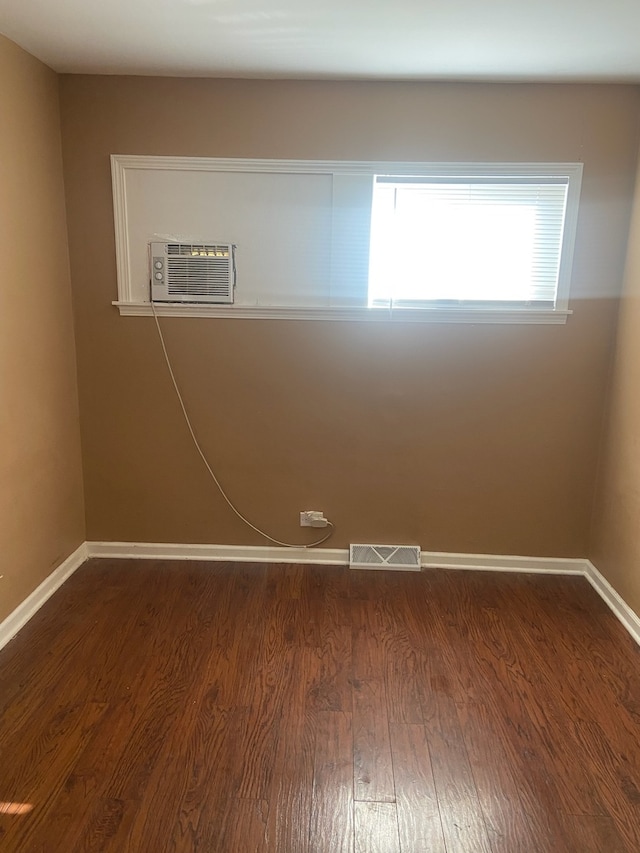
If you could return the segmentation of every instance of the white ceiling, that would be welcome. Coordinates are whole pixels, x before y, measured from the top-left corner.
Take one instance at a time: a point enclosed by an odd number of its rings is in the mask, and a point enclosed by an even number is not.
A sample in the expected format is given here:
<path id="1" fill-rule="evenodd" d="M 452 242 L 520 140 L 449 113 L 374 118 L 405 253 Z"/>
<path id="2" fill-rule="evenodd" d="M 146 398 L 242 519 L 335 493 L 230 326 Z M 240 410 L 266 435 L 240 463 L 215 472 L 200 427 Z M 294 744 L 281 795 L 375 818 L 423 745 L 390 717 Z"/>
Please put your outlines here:
<path id="1" fill-rule="evenodd" d="M 640 0 L 483 0 L 291 0 L 0 0 L 0 31 L 59 72 L 248 77 L 426 79 L 590 80 L 640 81 Z"/>

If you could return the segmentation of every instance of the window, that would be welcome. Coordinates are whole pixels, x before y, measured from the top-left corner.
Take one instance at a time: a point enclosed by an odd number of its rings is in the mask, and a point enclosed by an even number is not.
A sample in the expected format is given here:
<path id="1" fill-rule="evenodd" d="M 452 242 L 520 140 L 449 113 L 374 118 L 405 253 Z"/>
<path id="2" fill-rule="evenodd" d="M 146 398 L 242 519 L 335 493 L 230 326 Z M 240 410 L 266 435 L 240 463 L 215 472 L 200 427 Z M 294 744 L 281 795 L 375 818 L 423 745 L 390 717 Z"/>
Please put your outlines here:
<path id="1" fill-rule="evenodd" d="M 568 263 L 572 247 L 575 221 L 567 229 L 567 206 L 571 179 L 569 175 L 511 176 L 461 174 L 425 176 L 375 176 L 373 187 L 368 287 L 368 304 L 370 308 L 556 309 L 567 305 Z"/>
<path id="2" fill-rule="evenodd" d="M 156 241 L 236 244 L 237 275 L 234 304 L 157 304 L 159 315 L 238 318 L 319 319 L 423 322 L 564 323 L 569 312 L 568 297 L 582 168 L 581 164 L 448 164 L 330 161 L 244 160 L 113 155 L 112 160 L 118 280 L 118 309 L 127 316 L 150 314 L 149 244 Z"/>

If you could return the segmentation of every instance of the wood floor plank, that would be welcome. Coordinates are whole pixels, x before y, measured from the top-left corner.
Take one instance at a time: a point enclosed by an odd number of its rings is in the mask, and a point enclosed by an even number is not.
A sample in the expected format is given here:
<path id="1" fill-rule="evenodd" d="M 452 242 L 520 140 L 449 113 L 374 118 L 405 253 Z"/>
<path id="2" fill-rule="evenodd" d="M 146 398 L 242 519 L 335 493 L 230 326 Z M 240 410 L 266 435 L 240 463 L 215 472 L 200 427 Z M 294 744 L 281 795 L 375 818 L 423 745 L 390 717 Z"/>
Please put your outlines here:
<path id="1" fill-rule="evenodd" d="M 400 848 L 403 853 L 446 853 L 444 838 L 426 734 L 423 725 L 411 725 L 394 723 L 390 725 L 390 731 Z"/>
<path id="2" fill-rule="evenodd" d="M 424 695 L 423 715 L 447 853 L 465 853 L 470 850 L 480 853 L 490 853 L 491 848 L 485 825 L 483 814 L 459 720 L 455 703 L 450 695 L 438 688 L 438 683 L 434 680 Z"/>
<path id="3" fill-rule="evenodd" d="M 553 788 L 558 810 L 585 815 L 606 815 L 606 806 L 590 771 L 590 761 L 588 752 L 572 735 L 571 720 L 562 707 L 550 697 L 548 701 L 540 701 L 540 691 L 538 686 L 524 685 L 520 684 L 522 701 L 527 710 L 533 729 L 537 743 L 537 751 L 549 774 L 553 781 Z M 570 773 L 566 774 L 566 768 L 570 768 Z"/>
<path id="4" fill-rule="evenodd" d="M 1 837 L 8 850 L 22 851 L 29 848 L 35 838 L 48 824 L 58 796 L 87 739 L 99 724 L 108 707 L 103 704 L 92 704 L 82 706 L 75 704 L 58 713 L 46 730 L 29 745 L 29 749 L 22 754 L 18 753 L 3 770 L 0 788 L 2 801 L 32 804 L 33 809 L 20 820 L 14 820 Z"/>
<path id="5" fill-rule="evenodd" d="M 491 729 L 501 744 L 518 786 L 520 800 L 538 846 L 536 853 L 555 853 L 559 850 L 570 850 L 558 809 L 558 801 L 555 782 L 540 751 L 539 739 L 533 726 L 528 720 L 518 715 L 521 709 L 516 708 L 515 711 L 503 710 L 491 717 Z M 492 709 L 498 706 L 492 705 Z"/>
<path id="6" fill-rule="evenodd" d="M 219 840 L 224 816 L 229 800 L 229 781 L 232 776 L 240 733 L 241 719 L 236 709 L 224 709 L 213 704 L 205 697 L 185 750 L 185 758 L 191 772 L 179 806 L 178 815 L 169 838 L 169 848 L 184 853 L 196 853 L 202 849 L 214 849 Z"/>
<path id="7" fill-rule="evenodd" d="M 473 703 L 456 707 L 487 831 L 493 853 L 525 853 L 534 850 L 540 853 L 558 841 L 550 837 L 545 820 L 540 821 L 537 809 L 528 815 L 521 799 L 522 780 L 510 760 L 502 739 L 497 732 L 494 723 L 495 709 Z"/>
<path id="8" fill-rule="evenodd" d="M 261 617 L 261 630 L 256 632 L 258 644 L 253 660 L 253 667 L 246 670 L 246 679 L 241 698 L 242 705 L 246 706 L 245 723 L 240 739 L 234 796 L 258 800 L 268 800 L 271 784 L 278 732 L 284 703 L 290 689 L 295 652 L 293 647 L 284 637 L 277 619 L 277 605 L 265 608 Z"/>
<path id="9" fill-rule="evenodd" d="M 406 638 L 402 637 L 387 651 L 385 678 L 389 721 L 420 725 L 422 721 L 422 711 L 421 696 L 428 669 L 425 663 L 426 656 L 424 651 L 414 649 Z"/>
<path id="10" fill-rule="evenodd" d="M 344 712 L 319 712 L 314 762 L 314 788 L 310 830 L 310 846 L 312 850 L 330 853 L 353 853 L 354 838 L 353 809 L 353 745 L 351 715 Z"/>
<path id="11" fill-rule="evenodd" d="M 353 598 L 350 603 L 352 631 L 353 674 L 356 679 L 384 679 L 388 649 L 394 638 L 392 622 L 394 618 L 389 614 L 388 602 L 382 600 Z"/>
<path id="12" fill-rule="evenodd" d="M 194 702 L 187 705 L 184 713 L 174 718 L 174 723 L 165 736 L 157 761 L 151 769 L 140 798 L 144 803 L 144 807 L 140 808 L 130 826 L 127 839 L 128 846 L 132 851 L 142 849 L 146 846 L 150 849 L 161 849 L 173 834 L 182 814 L 182 805 L 189 789 L 193 770 L 194 756 L 190 748 L 193 737 L 193 728 L 200 723 L 199 717 L 202 710 Z"/>
<path id="13" fill-rule="evenodd" d="M 268 804 L 265 800 L 237 799 L 229 799 L 225 812 L 221 835 L 217 845 L 214 849 L 223 853 L 233 853 L 241 850 L 245 853 L 266 853 L 268 846 Z"/>
<path id="14" fill-rule="evenodd" d="M 100 799 L 95 802 L 90 820 L 82 836 L 76 849 L 84 853 L 132 853 L 129 836 L 129 829 L 134 818 L 138 811 L 140 803 L 136 802 L 113 799 Z M 49 851 L 49 846 L 42 849 Z"/>
<path id="15" fill-rule="evenodd" d="M 594 781 L 607 808 L 607 816 L 613 818 L 617 831 L 631 852 L 640 850 L 640 776 L 627 759 L 628 752 L 637 749 L 637 745 L 629 744 L 630 749 L 622 753 L 617 751 L 604 730 L 608 730 L 607 720 L 602 725 L 594 721 L 587 723 L 576 721 L 573 728 L 577 740 L 592 759 L 591 769 Z"/>
<path id="16" fill-rule="evenodd" d="M 100 804 L 124 801 L 102 800 L 102 790 L 119 757 L 119 743 L 125 739 L 136 713 L 134 704 L 129 700 L 117 700 L 106 709 L 106 718 L 113 720 L 113 726 L 105 725 L 99 727 L 92 738 L 88 739 L 52 807 L 50 817 L 40 825 L 33 842 L 36 847 L 39 843 L 46 847 L 47 843 L 51 853 L 62 853 L 80 847 L 80 841 L 88 830 L 88 825 L 95 823 L 96 801 Z"/>
<path id="17" fill-rule="evenodd" d="M 562 815 L 561 817 L 571 848 L 582 853 L 626 853 L 629 849 L 618 833 L 614 822 L 610 817 L 575 815 Z"/>
<path id="18" fill-rule="evenodd" d="M 383 679 L 354 679 L 352 684 L 353 694 L 354 799 L 363 801 L 395 802 L 395 791 L 393 777 L 385 683 Z"/>
<path id="19" fill-rule="evenodd" d="M 309 668 L 305 675 L 307 682 L 306 703 L 317 710 L 340 711 L 350 712 L 352 705 L 352 682 L 353 678 L 351 629 L 338 625 L 327 631 L 319 647 L 312 649 L 312 655 L 308 656 Z"/>
<path id="20" fill-rule="evenodd" d="M 400 853 L 400 847 L 398 833 L 398 827 L 395 803 L 381 802 L 356 802 L 354 805 L 355 853 Z"/>
<path id="21" fill-rule="evenodd" d="M 315 643 L 312 644 L 314 655 L 307 658 L 311 667 L 307 675 L 308 684 L 307 703 L 318 710 L 342 710 L 350 712 L 352 707 L 351 690 L 351 683 L 353 675 L 352 654 L 352 630 L 346 606 L 346 599 L 332 595 L 330 588 L 323 593 L 314 585 L 312 595 L 308 600 L 307 617 L 313 622 Z"/>
<path id="22" fill-rule="evenodd" d="M 307 674 L 311 665 L 309 660 L 314 654 L 314 650 L 306 647 L 299 650 L 293 663 L 292 690 L 283 706 L 278 733 L 278 738 L 269 797 L 269 850 L 277 853 L 290 850 L 302 853 L 315 853 L 309 845 L 310 821 L 313 800 L 314 760 L 316 741 L 316 710 L 307 703 Z"/>

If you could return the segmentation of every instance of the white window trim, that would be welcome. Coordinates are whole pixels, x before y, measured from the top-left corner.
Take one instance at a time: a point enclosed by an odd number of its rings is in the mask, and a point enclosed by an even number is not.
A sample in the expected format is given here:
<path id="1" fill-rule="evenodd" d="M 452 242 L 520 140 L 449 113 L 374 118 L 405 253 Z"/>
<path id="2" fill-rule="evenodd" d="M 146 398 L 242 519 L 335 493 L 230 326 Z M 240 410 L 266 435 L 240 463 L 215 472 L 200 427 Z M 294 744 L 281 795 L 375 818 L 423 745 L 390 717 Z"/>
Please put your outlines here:
<path id="1" fill-rule="evenodd" d="M 218 305 L 179 305 L 156 303 L 156 315 L 166 317 L 203 318 L 338 321 L 491 324 L 565 324 L 567 319 L 573 312 L 569 309 L 446 309 L 442 308 L 398 309 L 387 311 L 381 308 L 340 307 L 302 308 L 236 306 Z M 112 301 L 122 316 L 150 316 L 154 313 L 149 302 L 126 302 Z"/>
<path id="2" fill-rule="evenodd" d="M 282 308 L 254 307 L 234 305 L 155 305 L 158 316 L 239 319 L 277 319 L 349 321 L 497 324 L 564 324 L 572 312 L 568 307 L 571 270 L 577 225 L 582 172 L 582 163 L 439 163 L 372 161 L 263 160 L 255 159 L 178 157 L 135 155 L 111 155 L 118 294 L 118 299 L 113 301 L 122 316 L 149 316 L 153 313 L 150 301 L 140 301 L 135 296 L 129 276 L 130 260 L 127 227 L 127 197 L 126 178 L 128 170 L 212 171 L 335 174 L 398 175 L 469 175 L 496 177 L 517 174 L 521 176 L 570 176 L 562 256 L 556 307 L 547 309 L 517 308 L 469 308 L 371 309 L 367 307 Z"/>

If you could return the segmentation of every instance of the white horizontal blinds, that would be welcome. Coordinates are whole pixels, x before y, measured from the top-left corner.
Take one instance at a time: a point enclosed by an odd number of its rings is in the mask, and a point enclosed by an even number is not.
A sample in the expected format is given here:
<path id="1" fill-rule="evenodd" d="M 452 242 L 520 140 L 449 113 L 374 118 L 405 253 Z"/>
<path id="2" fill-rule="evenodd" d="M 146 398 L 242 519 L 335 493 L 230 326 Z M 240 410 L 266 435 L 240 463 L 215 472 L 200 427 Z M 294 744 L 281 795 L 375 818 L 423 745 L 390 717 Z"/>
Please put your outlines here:
<path id="1" fill-rule="evenodd" d="M 367 303 L 371 215 L 373 182 L 371 174 L 333 174 L 331 256 L 331 288 L 330 305 L 335 307 L 356 306 L 366 307 Z"/>
<path id="2" fill-rule="evenodd" d="M 569 178 L 565 176 L 541 177 L 448 176 L 420 177 L 377 176 L 374 183 L 369 280 L 369 306 L 377 307 L 475 306 L 553 308 L 556 302 Z"/>

